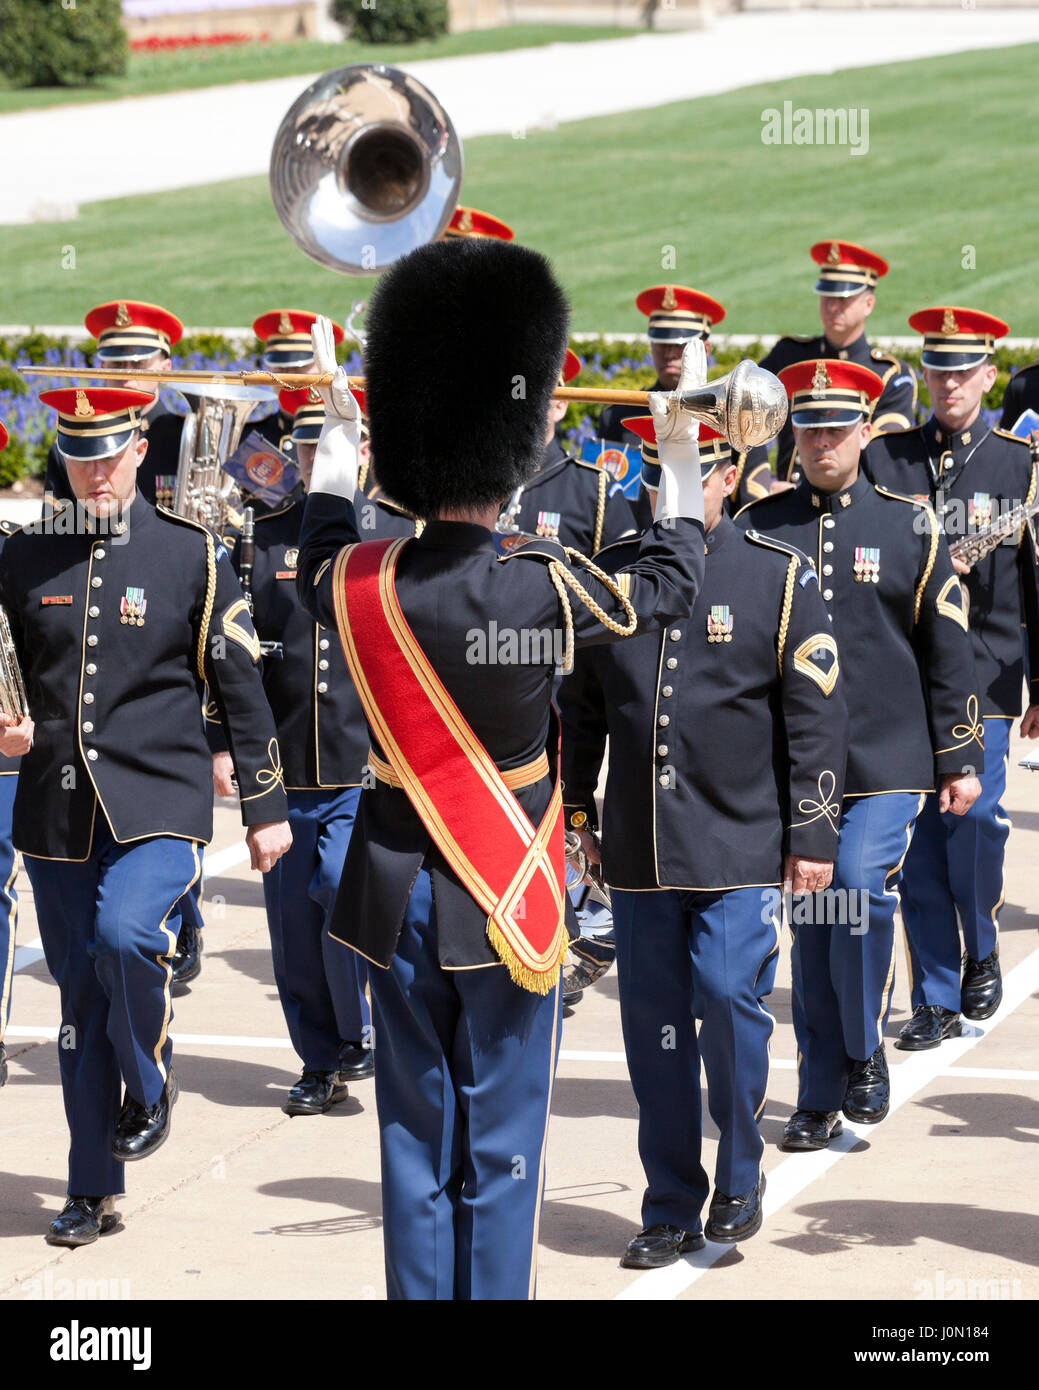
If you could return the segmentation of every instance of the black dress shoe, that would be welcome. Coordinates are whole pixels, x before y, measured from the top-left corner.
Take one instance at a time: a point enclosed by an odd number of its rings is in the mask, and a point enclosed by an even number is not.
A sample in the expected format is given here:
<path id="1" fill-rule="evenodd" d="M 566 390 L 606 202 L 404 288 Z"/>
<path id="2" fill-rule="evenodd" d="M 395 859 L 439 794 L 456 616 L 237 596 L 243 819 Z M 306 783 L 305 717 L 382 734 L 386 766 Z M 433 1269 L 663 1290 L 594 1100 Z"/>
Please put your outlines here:
<path id="1" fill-rule="evenodd" d="M 882 1043 L 867 1061 L 852 1060 L 851 1067 L 843 1109 L 844 1116 L 850 1120 L 863 1123 L 878 1123 L 887 1116 L 890 1106 L 890 1085 L 884 1045 Z"/>
<path id="2" fill-rule="evenodd" d="M 6 1084 L 8 1077 L 8 1069 L 6 1049 L 5 1045 L 0 1041 L 0 1088 Z"/>
<path id="3" fill-rule="evenodd" d="M 185 986 L 201 974 L 202 938 L 193 923 L 183 922 L 178 936 L 177 945 L 171 961 L 172 967 L 171 992 L 176 995 L 182 992 Z"/>
<path id="4" fill-rule="evenodd" d="M 331 1106 L 348 1099 L 348 1086 L 339 1082 L 335 1071 L 304 1070 L 299 1080 L 290 1090 L 283 1108 L 285 1113 L 291 1115 L 308 1115 L 325 1113 Z"/>
<path id="5" fill-rule="evenodd" d="M 937 1047 L 944 1039 L 959 1036 L 962 1031 L 960 1014 L 938 1005 L 923 1004 L 915 1009 L 911 1019 L 902 1028 L 894 1046 L 901 1050 L 927 1050 Z"/>
<path id="6" fill-rule="evenodd" d="M 374 1073 L 374 1055 L 372 1050 L 354 1042 L 341 1042 L 338 1055 L 336 1077 L 337 1081 L 345 1085 L 351 1081 L 370 1078 Z"/>
<path id="7" fill-rule="evenodd" d="M 180 1092 L 172 1069 L 159 1099 L 150 1108 L 140 1104 L 127 1093 L 117 1121 L 112 1151 L 115 1158 L 122 1162 L 135 1161 L 149 1156 L 163 1144 L 169 1135 L 171 1110 Z"/>
<path id="8" fill-rule="evenodd" d="M 712 1198 L 708 1218 L 703 1232 L 708 1240 L 720 1243 L 735 1243 L 752 1237 L 760 1228 L 763 1219 L 762 1199 L 766 1184 L 765 1174 L 761 1173 L 756 1188 L 744 1196 L 729 1196 L 716 1190 Z"/>
<path id="9" fill-rule="evenodd" d="M 704 1234 L 688 1232 L 673 1225 L 659 1224 L 642 1230 L 629 1244 L 621 1261 L 622 1267 L 641 1269 L 657 1268 L 675 1263 L 683 1254 L 702 1249 L 705 1243 Z"/>
<path id="10" fill-rule="evenodd" d="M 980 961 L 973 960 L 965 953 L 963 957 L 963 973 L 961 987 L 961 1013 L 967 1018 L 973 1020 L 984 1020 L 993 1015 L 1000 1005 L 1002 998 L 1002 982 L 997 945 L 990 954 Z"/>
<path id="11" fill-rule="evenodd" d="M 73 1247 L 93 1243 L 99 1236 L 108 1232 L 119 1222 L 119 1215 L 114 1209 L 115 1197 L 69 1196 L 62 1211 L 50 1224 L 45 1238 L 48 1244 Z"/>
<path id="12" fill-rule="evenodd" d="M 826 1148 L 831 1138 L 839 1136 L 844 1130 L 839 1112 L 824 1112 L 798 1109 L 786 1123 L 780 1148 L 787 1151 L 812 1151 Z"/>

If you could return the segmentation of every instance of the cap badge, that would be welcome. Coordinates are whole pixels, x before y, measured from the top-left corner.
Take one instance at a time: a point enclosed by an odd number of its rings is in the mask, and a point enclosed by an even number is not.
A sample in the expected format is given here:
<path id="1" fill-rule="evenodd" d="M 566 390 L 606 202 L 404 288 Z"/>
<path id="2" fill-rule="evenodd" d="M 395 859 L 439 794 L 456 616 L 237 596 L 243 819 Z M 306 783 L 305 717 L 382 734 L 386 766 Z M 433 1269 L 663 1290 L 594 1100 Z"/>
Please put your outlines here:
<path id="1" fill-rule="evenodd" d="M 317 404 L 322 402 L 322 397 L 320 392 L 316 386 L 309 386 L 307 392 L 306 404 Z"/>
<path id="2" fill-rule="evenodd" d="M 947 308 L 944 311 L 940 331 L 944 336 L 950 336 L 956 334 L 959 330 L 955 317 L 951 309 Z"/>
<path id="3" fill-rule="evenodd" d="M 667 285 L 661 303 L 661 308 L 670 311 L 677 309 L 677 300 L 672 286 Z"/>
<path id="4" fill-rule="evenodd" d="M 289 313 L 283 310 L 280 314 L 278 326 L 278 333 L 286 335 L 293 333 L 293 325 Z"/>
<path id="5" fill-rule="evenodd" d="M 712 605 L 710 614 L 707 618 L 707 638 L 709 643 L 732 642 L 733 616 L 728 605 Z"/>
<path id="6" fill-rule="evenodd" d="M 840 248 L 838 242 L 832 242 L 827 253 L 827 264 L 832 265 L 837 265 L 840 261 Z"/>
<path id="7" fill-rule="evenodd" d="M 816 366 L 811 385 L 811 394 L 813 399 L 824 399 L 827 390 L 832 383 L 824 363 L 820 360 Z"/>
<path id="8" fill-rule="evenodd" d="M 856 547 L 853 569 L 856 582 L 879 583 L 879 548 L 873 547 Z"/>
<path id="9" fill-rule="evenodd" d="M 114 322 L 114 326 L 122 328 L 131 326 L 132 320 L 128 310 L 126 302 L 121 301 L 118 303 L 116 316 Z"/>
<path id="10" fill-rule="evenodd" d="M 458 231 L 464 234 L 470 234 L 473 230 L 472 213 L 468 207 L 464 207 L 461 211 L 458 223 Z"/>
<path id="11" fill-rule="evenodd" d="M 79 418 L 88 418 L 95 415 L 95 411 L 88 398 L 85 391 L 80 388 L 76 388 L 75 416 Z"/>
<path id="12" fill-rule="evenodd" d="M 299 551 L 298 547 L 288 547 L 285 552 L 285 564 L 287 568 L 295 570 L 298 566 Z"/>

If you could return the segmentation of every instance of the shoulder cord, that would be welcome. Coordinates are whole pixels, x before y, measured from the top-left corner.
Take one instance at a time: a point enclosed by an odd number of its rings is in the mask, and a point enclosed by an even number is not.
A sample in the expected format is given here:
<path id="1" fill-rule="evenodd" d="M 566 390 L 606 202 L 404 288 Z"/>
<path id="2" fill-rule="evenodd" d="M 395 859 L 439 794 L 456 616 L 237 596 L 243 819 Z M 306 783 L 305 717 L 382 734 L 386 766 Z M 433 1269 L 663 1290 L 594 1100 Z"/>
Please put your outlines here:
<path id="1" fill-rule="evenodd" d="M 779 675 L 783 676 L 783 659 L 790 618 L 792 599 L 796 575 L 801 563 L 796 557 L 792 557 L 788 566 L 778 637 L 777 651 Z"/>

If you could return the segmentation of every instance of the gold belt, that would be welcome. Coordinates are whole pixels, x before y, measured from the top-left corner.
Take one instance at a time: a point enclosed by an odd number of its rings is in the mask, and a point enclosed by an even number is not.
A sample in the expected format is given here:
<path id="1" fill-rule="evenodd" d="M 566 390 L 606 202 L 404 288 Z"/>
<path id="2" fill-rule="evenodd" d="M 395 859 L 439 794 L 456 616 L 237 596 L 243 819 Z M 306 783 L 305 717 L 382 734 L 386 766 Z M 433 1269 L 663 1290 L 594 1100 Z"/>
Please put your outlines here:
<path id="1" fill-rule="evenodd" d="M 542 752 L 537 758 L 525 764 L 505 771 L 499 770 L 503 781 L 508 788 L 513 791 L 536 783 L 549 774 L 549 761 L 546 753 Z M 369 748 L 367 759 L 367 765 L 378 781 L 397 789 L 403 789 L 403 785 L 389 764 Z"/>

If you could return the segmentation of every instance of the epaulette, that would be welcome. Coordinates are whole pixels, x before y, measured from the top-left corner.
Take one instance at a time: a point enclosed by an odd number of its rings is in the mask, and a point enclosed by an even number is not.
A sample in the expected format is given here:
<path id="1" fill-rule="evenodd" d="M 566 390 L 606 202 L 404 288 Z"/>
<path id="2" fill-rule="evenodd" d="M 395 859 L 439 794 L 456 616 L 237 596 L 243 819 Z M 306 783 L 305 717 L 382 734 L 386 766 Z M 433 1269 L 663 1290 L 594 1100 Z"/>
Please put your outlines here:
<path id="1" fill-rule="evenodd" d="M 569 455 L 567 455 L 566 461 L 576 464 L 582 468 L 589 470 L 596 474 L 606 472 L 608 476 L 612 477 L 608 470 L 604 469 L 596 462 Z"/>
<path id="2" fill-rule="evenodd" d="M 157 515 L 164 520 L 179 524 L 200 532 L 211 540 L 217 548 L 221 548 L 223 544 L 222 538 L 218 536 L 212 528 L 197 520 L 186 518 L 160 504 L 156 504 L 155 509 Z"/>
<path id="3" fill-rule="evenodd" d="M 493 536 L 499 562 L 518 556 L 559 561 L 565 564 L 567 559 L 564 547 L 559 543 L 546 538 L 523 533 L 508 534 L 495 532 Z"/>
<path id="4" fill-rule="evenodd" d="M 25 528 L 23 523 L 17 523 L 4 519 L 0 519 L 0 534 L 6 536 L 10 536 Z"/>
<path id="5" fill-rule="evenodd" d="M 610 569 L 609 565 L 602 565 L 602 558 L 619 549 L 635 546 L 637 548 L 641 541 L 641 534 L 635 533 L 620 538 L 601 548 L 593 558 L 594 562 L 602 568 Z"/>
<path id="6" fill-rule="evenodd" d="M 735 520 L 744 514 L 752 507 L 756 507 L 773 500 L 784 495 L 783 493 L 770 493 L 766 496 L 752 499 L 739 508 L 734 515 L 733 520 Z"/>
<path id="7" fill-rule="evenodd" d="M 874 347 L 870 349 L 870 355 L 871 359 L 878 362 L 883 361 L 898 367 L 904 364 L 894 355 L 886 352 L 878 348 Z"/>
<path id="8" fill-rule="evenodd" d="M 874 489 L 878 494 L 891 500 L 897 500 L 917 508 L 921 508 L 927 513 L 934 516 L 935 514 L 929 501 L 911 495 L 901 494 L 889 489 L 882 485 L 874 483 Z"/>
<path id="9" fill-rule="evenodd" d="M 797 547 L 773 536 L 764 534 L 752 529 L 743 531 L 744 538 L 749 542 L 781 553 L 814 570 L 814 563 L 808 555 Z"/>
<path id="10" fill-rule="evenodd" d="M 1013 441 L 1026 447 L 1030 447 L 1027 439 L 1021 437 L 1010 432 L 994 426 L 992 432 L 993 434 Z"/>

